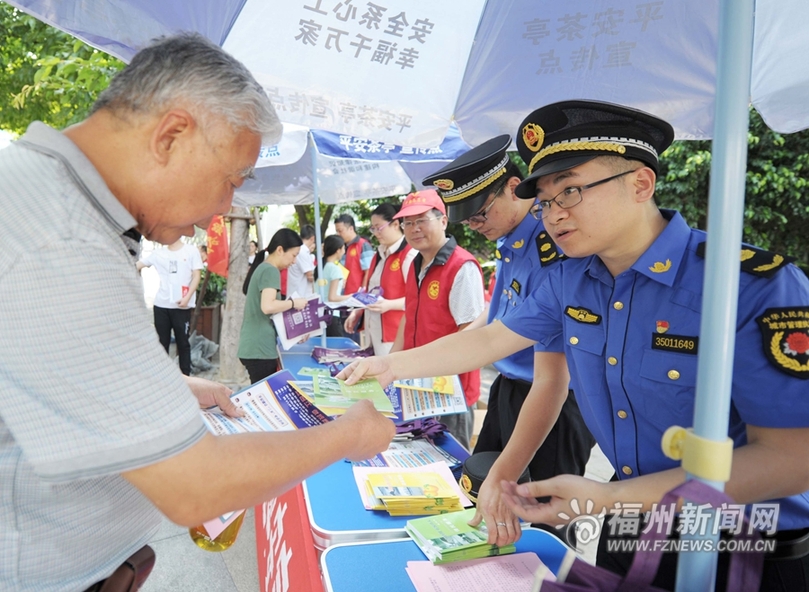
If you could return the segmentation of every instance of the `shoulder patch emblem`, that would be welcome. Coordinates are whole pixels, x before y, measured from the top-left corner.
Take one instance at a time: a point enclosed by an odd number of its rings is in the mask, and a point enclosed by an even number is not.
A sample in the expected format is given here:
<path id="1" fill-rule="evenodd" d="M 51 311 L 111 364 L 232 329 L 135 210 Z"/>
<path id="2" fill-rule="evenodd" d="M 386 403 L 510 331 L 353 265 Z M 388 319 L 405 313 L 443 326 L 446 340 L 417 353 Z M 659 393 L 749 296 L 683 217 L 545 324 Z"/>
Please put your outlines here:
<path id="1" fill-rule="evenodd" d="M 671 267 L 671 259 L 666 259 L 665 263 L 659 261 L 654 263 L 655 264 L 648 269 L 654 273 L 663 273 L 668 271 Z"/>
<path id="2" fill-rule="evenodd" d="M 588 324 L 600 324 L 602 319 L 601 316 L 585 308 L 568 306 L 565 309 L 565 314 L 578 322 Z"/>
<path id="3" fill-rule="evenodd" d="M 401 262 L 399 258 L 395 258 L 391 263 L 389 267 L 390 270 L 396 272 L 394 271 L 399 271 L 401 268 Z"/>
<path id="4" fill-rule="evenodd" d="M 495 253 L 495 258 L 499 260 L 500 259 L 502 259 L 502 256 L 498 248 L 497 250 L 496 248 Z"/>
<path id="5" fill-rule="evenodd" d="M 435 280 L 430 283 L 428 287 L 427 292 L 428 297 L 434 300 L 437 299 L 440 291 L 440 284 L 438 280 Z"/>
<path id="6" fill-rule="evenodd" d="M 349 252 L 349 254 L 352 258 L 353 257 L 357 255 L 356 247 L 352 247 Z"/>
<path id="7" fill-rule="evenodd" d="M 764 351 L 770 362 L 783 372 L 802 379 L 809 379 L 809 307 L 796 307 L 792 308 L 770 308 L 764 311 L 763 315 L 757 319 L 762 334 Z"/>
<path id="8" fill-rule="evenodd" d="M 566 258 L 566 256 L 560 252 L 551 238 L 546 231 L 542 231 L 536 238 L 536 243 L 540 264 L 543 267 L 562 260 Z"/>
<path id="9" fill-rule="evenodd" d="M 770 278 L 782 267 L 795 260 L 791 257 L 787 257 L 754 247 L 745 244 L 740 251 L 741 270 L 748 273 L 766 278 Z M 704 258 L 705 254 L 705 242 L 701 242 L 697 248 L 697 255 Z"/>
<path id="10" fill-rule="evenodd" d="M 515 279 L 513 279 L 511 283 L 511 287 L 517 295 L 520 295 L 521 289 L 521 284 Z"/>
<path id="11" fill-rule="evenodd" d="M 524 245 L 525 241 L 524 239 L 520 239 L 520 240 L 514 242 L 510 247 L 516 250 L 522 248 Z"/>

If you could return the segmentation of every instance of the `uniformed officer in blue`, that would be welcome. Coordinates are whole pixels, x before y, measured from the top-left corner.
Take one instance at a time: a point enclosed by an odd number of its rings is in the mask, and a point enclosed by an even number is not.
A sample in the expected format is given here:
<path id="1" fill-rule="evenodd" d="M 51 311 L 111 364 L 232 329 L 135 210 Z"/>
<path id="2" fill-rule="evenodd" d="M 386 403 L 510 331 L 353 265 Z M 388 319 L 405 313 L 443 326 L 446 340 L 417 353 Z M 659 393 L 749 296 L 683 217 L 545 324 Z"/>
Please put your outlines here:
<path id="1" fill-rule="evenodd" d="M 543 369 L 542 389 L 549 411 L 558 406 L 567 372 L 558 372 L 558 347 L 562 346 L 579 407 L 596 440 L 617 471 L 619 481 L 602 484 L 569 474 L 526 484 L 503 483 L 504 498 L 515 513 L 532 522 L 558 523 L 570 516 L 571 500 L 591 500 L 595 509 L 612 508 L 621 503 L 640 503 L 645 511 L 684 478 L 684 471 L 661 451 L 661 435 L 670 425 L 692 425 L 703 284 L 705 232 L 689 228 L 678 212 L 660 210 L 653 200 L 660 153 L 672 142 L 672 126 L 651 115 L 615 105 L 589 101 L 568 101 L 537 109 L 518 128 L 517 146 L 530 174 L 515 190 L 518 196 L 533 200 L 550 236 L 569 258 L 549 271 L 548 277 L 514 315 L 476 330 L 458 334 L 396 356 L 370 358 L 351 365 L 341 377 L 378 376 L 383 384 L 395 378 L 453 373 L 480 366 L 535 342 L 535 366 Z M 764 561 L 763 590 L 807 590 L 809 523 L 809 296 L 809 279 L 782 256 L 740 245 L 741 265 L 729 435 L 734 441 L 732 472 L 725 491 L 740 504 L 770 501 L 779 504 L 777 551 L 793 558 Z M 617 572 L 625 568 L 625 558 L 609 555 L 601 548 L 597 562 Z M 502 545 L 512 535 L 498 524 L 490 539 Z M 655 581 L 656 586 L 671 587 L 675 579 L 670 571 Z M 549 504 L 537 504 L 534 497 L 553 496 Z M 719 583 L 726 554 L 720 554 Z"/>
<path id="2" fill-rule="evenodd" d="M 423 185 L 434 185 L 445 204 L 450 222 L 461 222 L 496 243 L 496 283 L 489 310 L 465 330 L 470 330 L 513 314 L 529 295 L 538 289 L 550 269 L 564 257 L 553 243 L 540 220 L 531 215 L 532 202 L 518 198 L 513 192 L 523 179 L 520 169 L 510 161 L 507 150 L 511 144 L 510 135 L 500 135 L 474 148 L 423 180 Z M 491 386 L 487 411 L 474 452 L 504 451 L 489 472 L 489 476 L 480 488 L 477 499 L 478 522 L 484 513 L 491 515 L 500 500 L 500 480 L 516 481 L 527 463 L 531 480 L 547 479 L 559 474 L 583 475 L 594 441 L 582 418 L 574 397 L 571 393 L 562 407 L 558 420 L 533 458 L 528 454 L 536 438 L 532 432 L 521 436 L 530 444 L 523 445 L 519 433 L 512 438 L 517 420 L 533 381 L 533 350 L 529 347 L 493 363 L 499 374 Z M 532 413 L 530 402 L 526 411 Z"/>

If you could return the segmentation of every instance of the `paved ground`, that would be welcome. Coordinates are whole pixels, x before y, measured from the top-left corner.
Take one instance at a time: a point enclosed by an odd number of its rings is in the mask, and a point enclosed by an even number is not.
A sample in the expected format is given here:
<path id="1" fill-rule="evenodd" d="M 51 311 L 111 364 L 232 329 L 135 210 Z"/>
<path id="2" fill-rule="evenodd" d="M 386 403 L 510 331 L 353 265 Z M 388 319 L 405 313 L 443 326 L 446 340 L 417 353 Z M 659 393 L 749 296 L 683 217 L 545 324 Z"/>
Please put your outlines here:
<path id="1" fill-rule="evenodd" d="M 221 592 L 255 592 L 259 589 L 255 540 L 255 528 L 253 511 L 249 510 L 236 543 L 226 552 L 212 553 L 201 550 L 193 543 L 186 529 L 165 521 L 157 535 L 151 544 L 157 555 L 156 568 L 141 591 L 146 592 L 195 592 L 202 590 Z M 614 472 L 606 458 L 596 445 L 587 468 L 587 476 L 600 481 L 608 481 Z M 489 388 L 496 375 L 494 368 L 488 366 L 482 370 L 481 401 L 487 402 Z M 595 547 L 592 543 L 584 549 L 583 557 L 593 563 L 595 556 Z M 217 370 L 216 365 L 213 369 L 199 375 L 208 378 L 216 379 Z"/>

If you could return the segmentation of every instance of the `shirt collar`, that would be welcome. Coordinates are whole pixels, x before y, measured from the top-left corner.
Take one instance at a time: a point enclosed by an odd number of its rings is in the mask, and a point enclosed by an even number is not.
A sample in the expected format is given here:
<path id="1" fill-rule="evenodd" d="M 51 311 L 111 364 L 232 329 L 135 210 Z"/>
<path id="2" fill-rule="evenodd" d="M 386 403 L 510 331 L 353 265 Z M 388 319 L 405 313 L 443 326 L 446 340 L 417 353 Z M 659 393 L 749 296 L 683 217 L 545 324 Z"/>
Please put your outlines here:
<path id="1" fill-rule="evenodd" d="M 663 231 L 631 267 L 632 270 L 669 287 L 673 285 L 683 261 L 691 234 L 691 230 L 679 212 L 672 210 L 660 209 L 661 214 L 668 222 Z M 590 276 L 612 284 L 612 278 L 605 266 L 598 257 L 592 256 L 586 270 Z"/>
<path id="2" fill-rule="evenodd" d="M 435 257 L 428 267 L 432 267 L 434 265 L 444 265 L 447 261 L 455 249 L 457 245 L 456 239 L 450 234 L 446 243 L 440 248 Z M 415 269 L 416 277 L 418 277 L 421 272 L 421 268 L 423 264 L 423 255 L 420 253 L 414 258 L 413 265 Z"/>
<path id="3" fill-rule="evenodd" d="M 632 266 L 633 270 L 665 285 L 671 287 L 674 283 L 684 258 L 691 233 L 691 229 L 679 213 L 672 210 L 665 210 L 661 209 L 661 213 L 668 223 L 662 232 L 651 245 Z"/>
<path id="4" fill-rule="evenodd" d="M 403 236 L 386 249 L 381 243 L 378 247 L 379 256 L 383 258 L 390 255 L 398 252 L 404 248 L 405 237 Z"/>
<path id="5" fill-rule="evenodd" d="M 103 214 L 113 227 L 121 234 L 136 226 L 136 220 L 111 192 L 101 176 L 87 157 L 67 136 L 39 121 L 30 124 L 25 134 L 18 140 L 17 144 L 57 159 L 63 164 L 77 186 L 99 212 Z"/>

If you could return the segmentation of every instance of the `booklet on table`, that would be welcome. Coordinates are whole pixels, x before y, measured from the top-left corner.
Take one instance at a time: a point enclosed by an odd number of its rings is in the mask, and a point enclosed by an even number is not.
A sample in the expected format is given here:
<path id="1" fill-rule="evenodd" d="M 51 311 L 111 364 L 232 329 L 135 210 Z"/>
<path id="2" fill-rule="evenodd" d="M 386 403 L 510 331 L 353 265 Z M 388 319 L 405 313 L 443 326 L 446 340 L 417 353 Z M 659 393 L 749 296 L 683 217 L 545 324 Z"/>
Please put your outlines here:
<path id="1" fill-rule="evenodd" d="M 475 516 L 475 508 L 462 511 L 408 520 L 405 527 L 406 531 L 431 562 L 435 564 L 441 564 L 464 560 L 514 553 L 517 548 L 512 544 L 501 547 L 487 544 L 488 532 L 484 522 L 477 527 L 470 526 L 467 522 Z"/>

